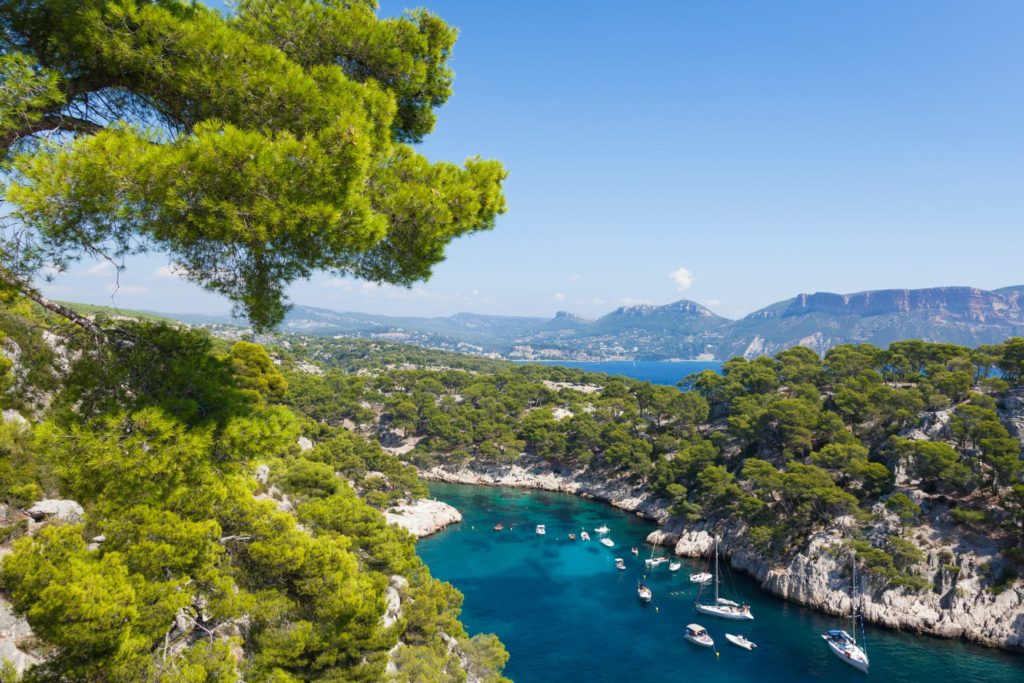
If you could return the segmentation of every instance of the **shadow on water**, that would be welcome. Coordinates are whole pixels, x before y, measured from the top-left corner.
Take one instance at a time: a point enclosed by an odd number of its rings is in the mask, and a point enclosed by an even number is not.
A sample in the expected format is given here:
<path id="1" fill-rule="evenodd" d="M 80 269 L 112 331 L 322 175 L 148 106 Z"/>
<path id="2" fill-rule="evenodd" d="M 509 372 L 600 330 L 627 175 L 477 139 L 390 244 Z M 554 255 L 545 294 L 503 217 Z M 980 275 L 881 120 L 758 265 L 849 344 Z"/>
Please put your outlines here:
<path id="1" fill-rule="evenodd" d="M 463 619 L 471 633 L 496 632 L 512 654 L 506 673 L 519 683 L 550 681 L 604 681 L 675 680 L 721 682 L 845 681 L 864 683 L 866 677 L 831 656 L 818 634 L 837 625 L 837 620 L 780 600 L 760 590 L 749 577 L 732 573 L 728 588 L 753 607 L 755 622 L 729 622 L 696 615 L 693 605 L 699 588 L 687 580 L 690 573 L 702 570 L 705 562 L 686 558 L 678 572 L 669 572 L 665 563 L 648 571 L 643 563 L 653 550 L 642 542 L 654 526 L 631 515 L 602 504 L 561 494 L 431 483 L 432 496 L 455 505 L 464 515 L 463 523 L 419 542 L 418 549 L 434 575 L 453 584 L 465 594 Z M 872 661 L 871 680 L 1009 683 L 1024 681 L 1024 656 L 981 648 L 965 643 L 899 633 L 868 627 L 868 648 Z M 702 623 L 715 640 L 718 653 L 693 646 L 681 639 L 686 623 Z M 726 632 L 744 634 L 760 646 L 752 653 L 729 645 L 723 637 Z M 655 595 L 646 607 L 637 600 L 636 583 L 643 576 Z M 603 547 L 594 528 L 608 525 L 615 548 Z M 569 541 L 567 535 L 588 529 L 594 540 Z M 612 566 L 614 557 L 624 558 L 628 569 L 619 572 Z M 547 525 L 547 535 L 537 535 L 533 529 L 538 522 Z M 498 521 L 507 526 L 503 532 L 492 531 Z M 630 553 L 631 545 L 639 548 L 638 557 Z"/>

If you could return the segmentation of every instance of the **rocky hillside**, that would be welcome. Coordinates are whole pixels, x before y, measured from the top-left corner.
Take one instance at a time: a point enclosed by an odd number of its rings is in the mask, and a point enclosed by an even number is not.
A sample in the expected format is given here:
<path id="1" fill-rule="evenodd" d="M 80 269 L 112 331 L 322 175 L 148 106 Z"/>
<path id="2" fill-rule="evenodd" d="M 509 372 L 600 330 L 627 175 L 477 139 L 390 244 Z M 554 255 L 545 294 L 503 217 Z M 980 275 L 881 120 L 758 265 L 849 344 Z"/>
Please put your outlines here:
<path id="1" fill-rule="evenodd" d="M 493 635 L 469 636 L 459 621 L 461 594 L 433 578 L 415 553 L 415 538 L 459 518 L 456 510 L 425 498 L 426 488 L 411 468 L 363 437 L 285 406 L 306 403 L 301 382 L 291 387 L 264 348 L 251 342 L 221 343 L 196 330 L 128 319 L 97 320 L 82 327 L 55 318 L 22 300 L 0 302 L 0 678 L 42 681 L 395 681 L 445 680 L 498 683 L 508 654 Z M 303 372 L 325 372 L 306 362 Z"/>
<path id="2" fill-rule="evenodd" d="M 409 366 L 368 370 L 355 377 L 333 371 L 317 376 L 290 374 L 289 382 L 307 382 L 313 402 L 300 408 L 325 419 L 354 425 L 432 480 L 533 487 L 597 498 L 650 517 L 664 526 L 651 539 L 687 556 L 706 553 L 713 534 L 722 536 L 724 551 L 734 566 L 756 578 L 767 591 L 833 614 L 849 609 L 849 565 L 854 557 L 867 581 L 865 617 L 881 625 L 1024 650 L 1024 550 L 1024 338 L 982 350 L 916 341 L 895 342 L 887 351 L 866 345 L 835 347 L 822 359 L 807 348 L 790 349 L 772 357 L 728 360 L 721 375 L 708 371 L 688 378 L 689 392 L 559 367 L 512 366 L 485 373 Z"/>

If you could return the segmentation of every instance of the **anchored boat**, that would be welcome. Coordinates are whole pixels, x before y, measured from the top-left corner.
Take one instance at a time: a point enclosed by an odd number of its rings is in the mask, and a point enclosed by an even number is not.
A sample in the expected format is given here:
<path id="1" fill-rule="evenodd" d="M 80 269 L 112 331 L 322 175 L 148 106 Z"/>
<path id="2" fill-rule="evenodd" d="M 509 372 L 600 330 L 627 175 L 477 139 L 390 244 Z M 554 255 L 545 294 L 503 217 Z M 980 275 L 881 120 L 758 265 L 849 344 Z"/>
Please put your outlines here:
<path id="1" fill-rule="evenodd" d="M 866 651 L 866 640 L 864 632 L 862 615 L 858 614 L 855 601 L 857 586 L 856 561 L 855 556 L 851 558 L 852 566 L 851 593 L 851 630 L 853 635 L 842 629 L 832 629 L 821 635 L 834 655 L 847 664 L 864 673 L 868 673 L 869 661 Z M 862 638 L 859 646 L 856 637 L 858 620 L 860 620 Z"/>
<path id="2" fill-rule="evenodd" d="M 719 596 L 720 576 L 718 558 L 718 539 L 716 535 L 714 550 L 714 603 L 700 603 L 701 596 L 699 592 L 695 606 L 696 610 L 700 613 L 732 620 L 754 620 L 753 616 L 748 605 L 739 603 Z M 704 584 L 702 583 L 701 593 Z"/>
<path id="3" fill-rule="evenodd" d="M 689 624 L 686 628 L 685 639 L 694 644 L 703 647 L 710 648 L 714 648 L 714 641 L 703 627 L 697 624 Z"/>
<path id="4" fill-rule="evenodd" d="M 725 638 L 731 643 L 746 650 L 751 651 L 757 647 L 757 645 L 743 636 L 739 635 L 729 634 L 725 634 Z"/>

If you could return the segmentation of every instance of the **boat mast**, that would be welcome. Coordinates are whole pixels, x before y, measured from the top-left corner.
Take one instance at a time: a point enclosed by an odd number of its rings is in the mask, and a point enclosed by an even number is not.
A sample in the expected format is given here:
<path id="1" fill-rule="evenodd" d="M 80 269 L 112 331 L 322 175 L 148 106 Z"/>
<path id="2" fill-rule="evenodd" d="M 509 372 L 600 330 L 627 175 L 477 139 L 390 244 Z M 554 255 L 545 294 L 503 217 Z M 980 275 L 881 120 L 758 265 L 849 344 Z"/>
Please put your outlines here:
<path id="1" fill-rule="evenodd" d="M 855 645 L 856 643 L 856 616 L 857 612 L 856 607 L 856 592 L 857 588 L 856 565 L 856 558 L 854 553 L 851 558 L 852 560 L 852 574 L 851 597 L 851 635 Z"/>
<path id="2" fill-rule="evenodd" d="M 715 540 L 715 605 L 718 606 L 719 596 L 719 576 L 718 553 L 718 538 L 716 535 Z"/>

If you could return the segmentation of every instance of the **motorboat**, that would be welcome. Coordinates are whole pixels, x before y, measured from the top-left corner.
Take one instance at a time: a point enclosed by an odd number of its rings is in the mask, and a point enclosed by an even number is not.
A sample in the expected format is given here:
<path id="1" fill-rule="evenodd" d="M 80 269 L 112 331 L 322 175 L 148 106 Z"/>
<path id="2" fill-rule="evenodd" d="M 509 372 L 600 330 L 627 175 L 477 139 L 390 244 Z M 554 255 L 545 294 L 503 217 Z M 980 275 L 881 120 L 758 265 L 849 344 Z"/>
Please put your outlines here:
<path id="1" fill-rule="evenodd" d="M 713 579 L 713 575 L 705 572 L 695 574 L 691 574 L 689 577 L 690 582 L 695 583 L 701 584 L 705 584 L 710 583 Z"/>
<path id="2" fill-rule="evenodd" d="M 500 531 L 504 530 L 504 525 L 500 523 L 494 525 L 493 530 L 496 531 Z"/>
<path id="3" fill-rule="evenodd" d="M 757 647 L 757 645 L 743 636 L 739 635 L 729 634 L 725 634 L 725 638 L 731 643 L 746 650 L 751 651 Z"/>
<path id="4" fill-rule="evenodd" d="M 685 639 L 694 644 L 703 647 L 710 648 L 714 648 L 714 641 L 703 627 L 697 624 L 689 624 L 686 628 Z"/>
<path id="5" fill-rule="evenodd" d="M 604 534 L 609 533 L 610 529 L 605 525 L 603 525 L 599 527 L 594 529 L 595 532 L 600 534 Z"/>
<path id="6" fill-rule="evenodd" d="M 625 570 L 626 566 L 624 560 L 621 558 L 615 558 L 615 568 L 619 570 Z"/>
<path id="7" fill-rule="evenodd" d="M 714 603 L 702 603 L 700 593 L 695 603 L 696 610 L 700 613 L 721 618 L 733 620 L 754 620 L 753 616 L 749 606 L 719 596 L 720 577 L 718 557 L 718 539 L 716 535 L 714 550 L 714 567 L 715 571 L 713 576 L 714 592 Z"/>
<path id="8" fill-rule="evenodd" d="M 852 567 L 851 590 L 851 611 L 850 618 L 852 635 L 845 630 L 837 629 L 832 629 L 821 635 L 834 655 L 852 667 L 864 673 L 868 673 L 869 659 L 866 653 L 866 637 L 863 630 L 863 623 L 861 615 L 857 612 L 856 593 L 857 587 L 856 558 L 854 555 L 851 559 Z M 861 619 L 861 626 L 862 642 L 858 644 L 856 637 L 858 619 Z"/>
<path id="9" fill-rule="evenodd" d="M 606 537 L 601 539 L 600 542 L 607 547 L 613 547 L 614 543 L 611 539 Z"/>
<path id="10" fill-rule="evenodd" d="M 672 572 L 676 572 L 681 568 L 682 564 L 678 561 L 670 562 L 668 569 Z"/>
<path id="11" fill-rule="evenodd" d="M 546 533 L 546 528 L 544 524 L 537 524 L 535 530 L 537 535 L 545 535 Z"/>
<path id="12" fill-rule="evenodd" d="M 630 551 L 631 551 L 632 554 L 637 555 L 639 554 L 639 551 L 637 547 L 632 547 Z"/>
<path id="13" fill-rule="evenodd" d="M 587 541 L 591 540 L 589 535 L 587 531 L 582 531 L 580 535 L 581 540 L 586 541 Z"/>
<path id="14" fill-rule="evenodd" d="M 638 597 L 642 602 L 649 603 L 653 596 L 651 589 L 645 584 L 641 582 L 638 582 L 637 593 Z"/>
<path id="15" fill-rule="evenodd" d="M 570 533 L 568 536 L 568 537 L 570 541 L 574 541 L 577 539 L 577 535 L 574 533 Z"/>

